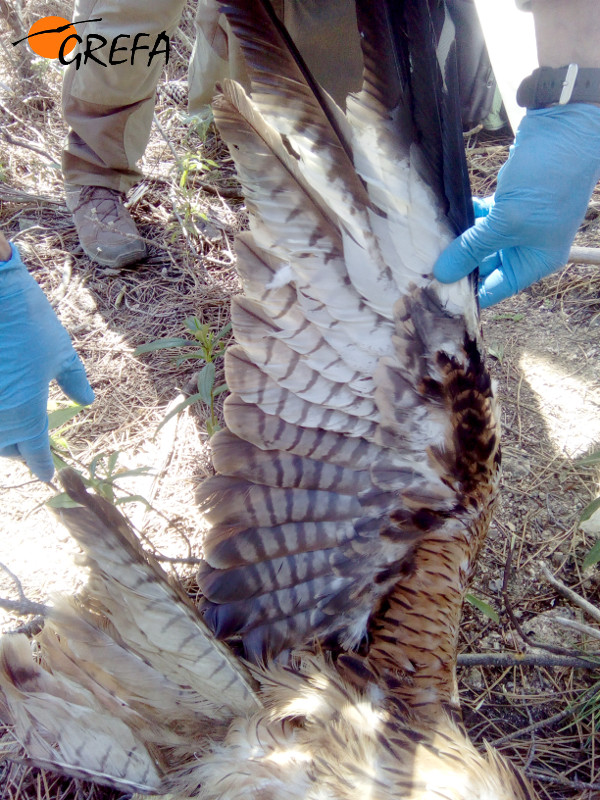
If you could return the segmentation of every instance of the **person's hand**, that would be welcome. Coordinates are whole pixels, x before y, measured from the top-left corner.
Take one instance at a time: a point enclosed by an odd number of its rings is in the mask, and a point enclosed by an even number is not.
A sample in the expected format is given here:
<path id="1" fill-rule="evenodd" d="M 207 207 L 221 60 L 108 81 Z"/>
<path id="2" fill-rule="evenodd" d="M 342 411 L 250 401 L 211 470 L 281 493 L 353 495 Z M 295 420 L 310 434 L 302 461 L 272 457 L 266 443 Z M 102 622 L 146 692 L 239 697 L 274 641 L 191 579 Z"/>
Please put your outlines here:
<path id="1" fill-rule="evenodd" d="M 22 263 L 18 250 L 0 235 L 0 456 L 22 457 L 34 474 L 42 480 L 49 481 L 54 471 L 49 445 L 47 409 L 48 389 L 51 380 L 55 378 L 65 393 L 78 404 L 93 403 L 94 395 L 86 377 L 84 368 L 72 345 L 68 334 L 57 318 L 44 293 Z"/>
<path id="2" fill-rule="evenodd" d="M 496 193 L 493 197 L 474 201 L 476 224 L 460 236 L 441 254 L 434 267 L 434 276 L 443 283 L 452 283 L 480 266 L 479 298 L 482 307 L 487 307 L 518 292 L 564 265 L 577 229 L 584 216 L 590 196 L 600 176 L 600 107 L 586 104 L 573 104 L 529 111 L 519 127 L 509 158 L 499 173 Z"/>

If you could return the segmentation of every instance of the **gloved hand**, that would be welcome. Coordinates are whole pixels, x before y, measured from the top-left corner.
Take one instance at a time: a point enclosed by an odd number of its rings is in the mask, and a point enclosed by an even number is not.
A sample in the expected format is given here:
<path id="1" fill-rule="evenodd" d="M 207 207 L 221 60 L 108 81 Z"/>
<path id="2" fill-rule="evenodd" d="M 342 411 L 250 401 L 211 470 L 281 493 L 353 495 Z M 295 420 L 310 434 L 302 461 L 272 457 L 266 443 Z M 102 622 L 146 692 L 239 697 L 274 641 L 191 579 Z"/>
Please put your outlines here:
<path id="1" fill-rule="evenodd" d="M 600 176 L 600 107 L 586 104 L 569 104 L 545 109 L 529 110 L 520 125 L 508 159 L 499 172 L 495 196 L 475 203 L 476 224 L 456 239 L 439 257 L 434 267 L 434 276 L 443 283 L 452 283 L 480 266 L 480 283 L 479 294 L 481 306 L 486 307 L 514 294 L 564 265 L 577 229 L 584 216 L 590 196 Z"/>
<path id="2" fill-rule="evenodd" d="M 72 400 L 81 404 L 88 404 L 94 401 L 94 394 L 87 380 L 83 365 L 74 350 L 67 332 L 60 323 L 42 290 L 23 264 L 15 245 L 10 245 L 11 257 L 6 261 L 0 261 L 0 456 L 22 456 L 32 471 L 42 480 L 49 481 L 55 472 L 49 447 L 47 410 L 48 388 L 51 380 L 55 378 L 63 390 Z M 8 255 L 7 242 L 0 233 L 3 257 Z"/>

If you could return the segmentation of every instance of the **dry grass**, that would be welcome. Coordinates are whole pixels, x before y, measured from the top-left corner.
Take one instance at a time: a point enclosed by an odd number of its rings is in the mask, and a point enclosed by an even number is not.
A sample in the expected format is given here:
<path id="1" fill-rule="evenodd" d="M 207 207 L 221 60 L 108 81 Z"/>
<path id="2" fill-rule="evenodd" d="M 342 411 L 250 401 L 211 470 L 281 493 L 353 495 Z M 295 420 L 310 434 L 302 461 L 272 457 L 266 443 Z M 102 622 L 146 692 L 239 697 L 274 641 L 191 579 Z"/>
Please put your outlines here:
<path id="1" fill-rule="evenodd" d="M 597 567 L 582 570 L 582 562 L 595 540 L 578 529 L 580 512 L 599 493 L 597 470 L 580 466 L 576 458 L 599 449 L 598 411 L 600 400 L 597 366 L 600 355 L 600 271 L 594 266 L 572 264 L 519 296 L 483 313 L 484 326 L 502 406 L 504 469 L 502 505 L 490 533 L 472 592 L 498 610 L 501 623 L 485 622 L 480 614 L 467 607 L 461 636 L 468 652 L 488 651 L 492 660 L 500 652 L 516 654 L 511 666 L 469 666 L 459 671 L 466 720 L 475 742 L 484 739 L 527 767 L 542 798 L 598 798 L 600 775 L 597 748 L 597 671 L 564 666 L 524 665 L 518 661 L 526 657 L 558 659 L 588 653 L 597 664 L 598 641 L 583 635 L 575 635 L 552 620 L 559 615 L 590 620 L 559 596 L 544 579 L 539 566 L 543 563 L 596 606 L 600 602 Z M 481 196 L 493 193 L 497 171 L 508 155 L 508 143 L 480 137 L 468 147 L 473 192 Z M 599 247 L 598 187 L 576 241 L 578 245 Z M 556 375 L 572 394 L 554 394 Z M 544 379 L 540 387 L 537 362 Z M 547 650 L 532 646 L 532 639 Z M 590 709 L 581 703 L 591 699 Z"/>
<path id="2" fill-rule="evenodd" d="M 208 465 L 204 427 L 205 408 L 197 406 L 174 421 L 166 434 L 153 438 L 170 404 L 190 388 L 190 364 L 175 367 L 173 351 L 161 351 L 139 358 L 133 356 L 134 347 L 160 338 L 184 335 L 184 319 L 194 314 L 217 330 L 227 322 L 231 295 L 238 290 L 231 249 L 234 233 L 244 225 L 245 216 L 241 202 L 223 202 L 213 194 L 197 191 L 198 174 L 190 173 L 185 189 L 178 184 L 186 156 L 201 152 L 203 159 L 219 160 L 218 185 L 231 188 L 233 173 L 226 152 L 212 129 L 201 139 L 202 128 L 187 123 L 183 111 L 166 102 L 157 105 L 157 126 L 143 161 L 145 178 L 129 203 L 149 246 L 150 257 L 140 269 L 125 271 L 95 270 L 79 248 L 71 218 L 62 201 L 62 180 L 57 169 L 65 130 L 60 111 L 60 74 L 49 61 L 29 63 L 15 51 L 5 52 L 0 101 L 4 136 L 21 145 L 0 140 L 0 158 L 4 182 L 0 184 L 0 218 L 3 230 L 18 242 L 28 263 L 74 340 L 96 391 L 97 401 L 77 418 L 66 437 L 72 458 L 86 466 L 100 453 L 122 452 L 123 467 L 148 466 L 159 473 L 155 482 L 124 483 L 126 489 L 142 495 L 151 490 L 153 506 L 169 509 L 168 517 L 193 530 L 200 525 L 188 502 L 194 484 L 205 476 Z M 183 42 L 176 43 L 180 58 L 173 58 L 169 79 L 179 78 L 188 55 Z M 59 5 L 30 3 L 24 16 L 25 27 L 32 13 L 58 13 Z M 155 514 L 144 520 L 151 531 L 164 535 L 167 523 Z M 12 470 L 21 495 L 18 504 L 21 508 L 27 488 L 19 485 L 26 473 Z M 65 403 L 57 389 L 51 398 Z M 39 495 L 40 486 L 30 488 Z"/>
<path id="3" fill-rule="evenodd" d="M 150 246 L 150 259 L 139 269 L 112 274 L 95 269 L 81 253 L 63 200 L 58 161 L 65 131 L 59 108 L 60 74 L 49 62 L 30 62 L 23 49 L 0 49 L 0 227 L 18 241 L 32 270 L 70 332 L 97 393 L 96 403 L 78 417 L 66 436 L 70 460 L 84 470 L 98 454 L 120 451 L 123 467 L 151 466 L 153 476 L 123 482 L 124 490 L 148 498 L 152 511 L 137 503 L 129 512 L 155 552 L 174 560 L 199 556 L 203 530 L 192 500 L 194 486 L 210 471 L 204 426 L 205 408 L 195 406 L 155 433 L 168 408 L 194 378 L 189 364 L 176 367 L 168 351 L 136 358 L 132 353 L 138 344 L 184 333 L 183 320 L 193 313 L 219 330 L 227 320 L 230 298 L 238 289 L 231 252 L 234 234 L 244 223 L 244 207 L 235 198 L 235 181 L 227 155 L 215 134 L 191 128 L 182 109 L 161 98 L 157 106 L 157 124 L 143 162 L 144 182 L 132 198 L 132 210 Z M 503 502 L 493 526 L 472 592 L 499 613 L 498 623 L 467 606 L 461 633 L 461 651 L 496 657 L 504 652 L 515 657 L 512 665 L 467 665 L 458 670 L 466 720 L 474 740 L 494 743 L 535 777 L 540 796 L 549 800 L 592 800 L 600 795 L 600 772 L 595 714 L 577 710 L 577 702 L 598 678 L 595 670 L 524 663 L 524 658 L 549 656 L 522 636 L 571 653 L 597 653 L 598 643 L 556 626 L 553 609 L 577 614 L 541 576 L 540 561 L 594 604 L 600 605 L 597 569 L 582 570 L 582 560 L 594 541 L 578 529 L 579 514 L 598 491 L 597 474 L 576 464 L 574 457 L 599 448 L 600 388 L 596 370 L 600 353 L 600 270 L 574 264 L 529 291 L 484 314 L 484 327 L 503 406 L 505 469 Z M 28 599 L 43 602 L 52 588 L 76 589 L 82 579 L 77 569 L 64 572 L 70 546 L 43 505 L 52 491 L 31 479 L 22 467 L 0 463 L 0 485 L 4 506 L 0 537 L 12 545 L 0 557 L 19 577 Z M 14 747 L 8 731 L 0 741 L 0 800 L 109 800 L 115 793 L 51 775 L 2 758 Z M 476 134 L 467 143 L 475 193 L 489 194 L 508 149 L 508 139 Z M 196 177 L 185 191 L 179 185 L 182 164 L 191 152 L 220 163 L 217 173 Z M 21 11 L 25 28 L 38 15 L 66 12 L 60 3 L 30 0 Z M 184 35 L 176 44 L 167 79 L 184 79 L 189 46 Z M 577 243 L 598 245 L 597 196 Z M 17 598 L 12 580 L 0 572 L 0 596 Z M 551 366 L 573 395 L 564 402 L 553 382 Z M 23 619 L 11 611 L 1 619 L 4 629 L 14 629 Z M 207 180 L 225 188 L 226 199 L 200 188 Z M 193 591 L 190 566 L 176 561 L 175 567 Z M 7 25 L 0 22 L 0 41 L 7 42 Z M 190 34 L 189 12 L 183 24 Z"/>

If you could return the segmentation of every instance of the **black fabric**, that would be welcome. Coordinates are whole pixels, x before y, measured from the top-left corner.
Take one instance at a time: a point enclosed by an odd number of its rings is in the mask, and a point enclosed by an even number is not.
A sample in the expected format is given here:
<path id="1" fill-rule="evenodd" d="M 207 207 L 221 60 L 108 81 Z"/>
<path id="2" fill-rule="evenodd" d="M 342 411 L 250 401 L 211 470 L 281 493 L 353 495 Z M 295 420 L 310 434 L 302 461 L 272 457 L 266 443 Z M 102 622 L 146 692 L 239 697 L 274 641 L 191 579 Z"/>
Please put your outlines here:
<path id="1" fill-rule="evenodd" d="M 446 4 L 456 30 L 457 62 L 462 125 L 464 130 L 469 130 L 484 120 L 490 111 L 494 98 L 496 83 L 476 10 L 472 0 L 446 0 Z"/>

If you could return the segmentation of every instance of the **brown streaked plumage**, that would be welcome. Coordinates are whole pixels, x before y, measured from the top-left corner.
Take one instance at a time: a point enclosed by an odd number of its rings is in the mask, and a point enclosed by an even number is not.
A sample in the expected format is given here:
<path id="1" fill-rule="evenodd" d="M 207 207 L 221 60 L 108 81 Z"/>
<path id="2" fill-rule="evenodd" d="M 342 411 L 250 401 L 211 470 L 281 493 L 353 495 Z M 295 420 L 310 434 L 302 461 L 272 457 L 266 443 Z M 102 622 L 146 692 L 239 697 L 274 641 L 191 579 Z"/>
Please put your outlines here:
<path id="1" fill-rule="evenodd" d="M 89 495 L 73 472 L 62 474 L 66 489 L 80 506 L 62 511 L 63 520 L 86 554 L 91 580 L 82 598 L 56 601 L 39 638 L 43 667 L 33 663 L 24 637 L 5 637 L 0 643 L 0 710 L 32 763 L 129 791 L 184 797 L 268 800 L 363 800 L 524 800 L 535 796 L 523 778 L 495 752 L 477 753 L 461 726 L 455 679 L 456 640 L 462 600 L 493 511 L 499 472 L 498 422 L 490 380 L 483 361 L 475 296 L 470 281 L 442 288 L 430 276 L 436 256 L 468 218 L 470 200 L 464 176 L 452 87 L 450 27 L 440 0 L 357 2 L 365 60 L 365 86 L 343 114 L 310 78 L 264 0 L 231 0 L 224 9 L 247 57 L 253 96 L 226 81 L 214 115 L 236 162 L 250 214 L 250 230 L 237 238 L 238 267 L 245 294 L 233 302 L 232 319 L 237 344 L 227 354 L 226 429 L 212 439 L 216 475 L 200 487 L 199 500 L 211 525 L 199 580 L 205 598 L 198 610 L 142 549 L 120 514 L 106 500 Z"/>

